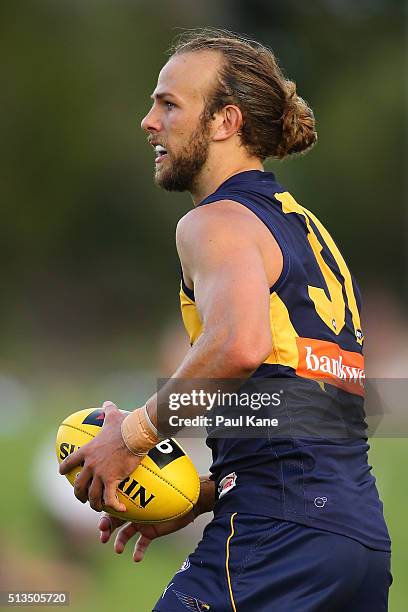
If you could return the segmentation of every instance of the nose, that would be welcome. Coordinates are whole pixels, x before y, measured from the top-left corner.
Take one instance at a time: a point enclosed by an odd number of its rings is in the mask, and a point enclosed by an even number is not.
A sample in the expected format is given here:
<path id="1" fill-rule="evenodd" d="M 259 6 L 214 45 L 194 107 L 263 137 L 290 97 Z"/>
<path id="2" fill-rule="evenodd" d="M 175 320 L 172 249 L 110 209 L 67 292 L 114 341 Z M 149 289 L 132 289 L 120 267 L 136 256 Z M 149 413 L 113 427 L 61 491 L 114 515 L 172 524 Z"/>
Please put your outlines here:
<path id="1" fill-rule="evenodd" d="M 160 131 L 160 123 L 158 115 L 156 111 L 153 106 L 145 117 L 141 120 L 141 127 L 145 132 L 154 131 Z"/>

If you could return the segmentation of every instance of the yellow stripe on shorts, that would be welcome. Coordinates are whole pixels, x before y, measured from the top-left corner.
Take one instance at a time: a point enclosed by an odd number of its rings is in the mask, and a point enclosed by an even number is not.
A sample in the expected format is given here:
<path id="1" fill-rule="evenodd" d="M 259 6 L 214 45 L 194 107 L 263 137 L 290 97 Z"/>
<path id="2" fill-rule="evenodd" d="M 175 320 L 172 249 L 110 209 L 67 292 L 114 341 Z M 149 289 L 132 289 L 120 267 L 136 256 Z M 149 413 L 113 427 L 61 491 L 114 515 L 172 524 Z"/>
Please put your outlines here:
<path id="1" fill-rule="evenodd" d="M 234 519 L 237 514 L 236 512 L 231 515 L 230 523 L 231 527 L 231 532 L 227 540 L 226 547 L 226 571 L 228 584 L 231 603 L 233 612 L 237 612 L 237 611 L 232 590 L 231 581 L 229 570 L 229 550 L 230 542 L 234 534 Z"/>

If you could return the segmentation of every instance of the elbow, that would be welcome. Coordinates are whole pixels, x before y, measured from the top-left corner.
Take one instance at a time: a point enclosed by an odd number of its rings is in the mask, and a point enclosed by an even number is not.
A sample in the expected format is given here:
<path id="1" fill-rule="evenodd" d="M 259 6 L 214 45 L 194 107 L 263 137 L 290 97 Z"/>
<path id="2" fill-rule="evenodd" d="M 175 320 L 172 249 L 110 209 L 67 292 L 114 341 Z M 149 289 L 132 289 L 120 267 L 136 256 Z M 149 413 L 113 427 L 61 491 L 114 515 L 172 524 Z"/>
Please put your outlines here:
<path id="1" fill-rule="evenodd" d="M 263 338 L 262 340 L 248 342 L 243 340 L 238 339 L 226 346 L 224 352 L 223 356 L 228 362 L 232 368 L 238 372 L 247 373 L 251 373 L 257 369 L 265 360 L 270 354 L 272 350 L 272 344 L 270 339 Z"/>

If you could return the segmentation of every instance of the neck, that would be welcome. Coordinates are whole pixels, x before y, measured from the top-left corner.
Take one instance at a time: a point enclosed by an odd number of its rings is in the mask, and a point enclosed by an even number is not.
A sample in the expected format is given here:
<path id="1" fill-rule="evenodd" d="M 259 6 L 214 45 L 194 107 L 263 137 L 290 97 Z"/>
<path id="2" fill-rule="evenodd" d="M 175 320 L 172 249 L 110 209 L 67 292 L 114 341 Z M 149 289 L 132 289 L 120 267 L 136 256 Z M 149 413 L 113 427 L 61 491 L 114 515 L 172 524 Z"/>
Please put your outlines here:
<path id="1" fill-rule="evenodd" d="M 237 160 L 236 164 L 209 163 L 204 166 L 196 180 L 193 189 L 190 191 L 195 207 L 204 199 L 218 189 L 219 186 L 228 179 L 239 173 L 251 170 L 255 170 L 264 171 L 263 165 L 259 158 L 254 157 Z"/>

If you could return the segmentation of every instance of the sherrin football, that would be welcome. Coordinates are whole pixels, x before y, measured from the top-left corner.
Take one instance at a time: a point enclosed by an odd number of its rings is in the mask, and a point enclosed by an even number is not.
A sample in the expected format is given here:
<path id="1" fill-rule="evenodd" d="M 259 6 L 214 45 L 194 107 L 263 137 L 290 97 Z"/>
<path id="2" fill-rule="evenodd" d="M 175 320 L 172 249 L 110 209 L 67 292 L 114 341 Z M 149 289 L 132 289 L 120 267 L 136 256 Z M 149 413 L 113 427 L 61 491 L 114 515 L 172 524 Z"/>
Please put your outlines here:
<path id="1" fill-rule="evenodd" d="M 165 439 L 148 452 L 140 464 L 128 478 L 120 483 L 118 490 L 118 499 L 126 505 L 127 511 L 122 513 L 107 509 L 110 514 L 129 521 L 144 523 L 158 523 L 181 517 L 190 511 L 198 499 L 200 488 L 199 476 L 191 460 L 175 439 Z M 59 464 L 70 454 L 99 434 L 104 421 L 104 410 L 92 408 L 79 411 L 65 418 L 58 430 L 56 442 L 56 451 Z M 66 475 L 72 486 L 80 468 L 76 467 Z"/>

